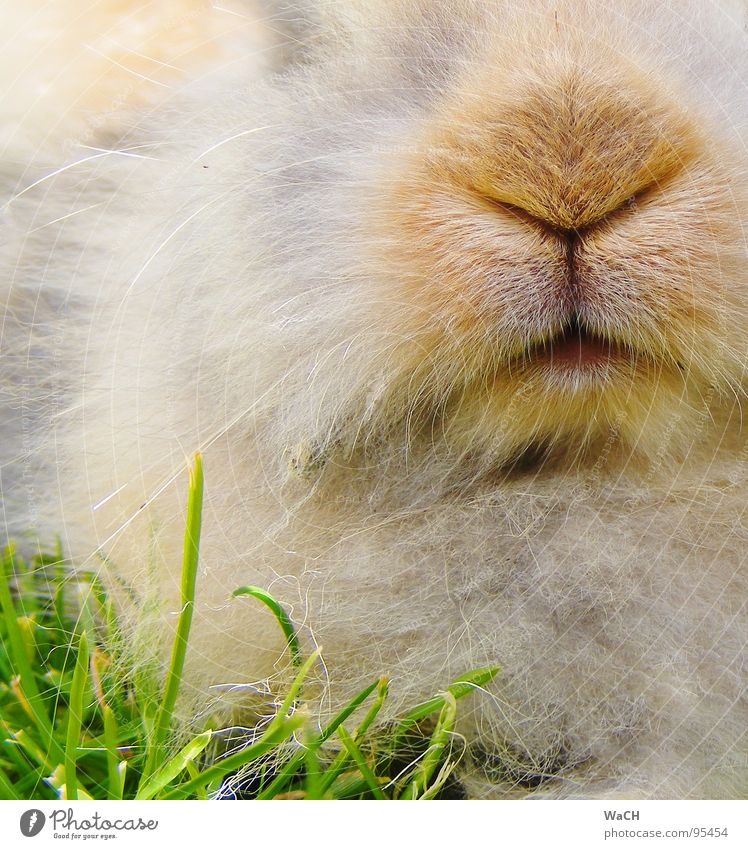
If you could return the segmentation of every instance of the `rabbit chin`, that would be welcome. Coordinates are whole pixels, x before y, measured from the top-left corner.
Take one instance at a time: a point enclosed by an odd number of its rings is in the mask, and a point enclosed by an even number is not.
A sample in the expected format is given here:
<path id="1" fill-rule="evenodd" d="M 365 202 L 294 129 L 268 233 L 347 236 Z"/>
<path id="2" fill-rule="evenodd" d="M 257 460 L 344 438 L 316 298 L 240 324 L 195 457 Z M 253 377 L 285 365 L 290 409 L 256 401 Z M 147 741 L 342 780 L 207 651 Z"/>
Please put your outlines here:
<path id="1" fill-rule="evenodd" d="M 654 365 L 611 360 L 594 362 L 581 366 L 569 363 L 554 364 L 550 359 L 540 364 L 530 364 L 510 370 L 494 380 L 489 390 L 477 386 L 461 398 L 443 429 L 451 450 L 479 461 L 487 467 L 527 470 L 547 461 L 560 462 L 568 466 L 594 464 L 605 450 L 608 466 L 616 460 L 629 464 L 648 463 L 661 449 L 661 434 L 666 427 L 671 434 L 670 449 L 677 452 L 683 448 L 699 419 L 699 401 L 688 392 L 680 375 L 658 371 Z"/>
<path id="2" fill-rule="evenodd" d="M 371 467 L 372 460 L 391 470 L 386 459 L 401 456 L 420 459 L 419 466 L 425 476 L 429 467 L 454 485 L 455 477 L 475 479 L 498 472 L 533 472 L 542 465 L 588 468 L 604 459 L 607 469 L 622 463 L 634 471 L 662 459 L 663 433 L 667 433 L 667 453 L 677 458 L 694 445 L 694 435 L 699 433 L 712 453 L 714 448 L 711 432 L 720 413 L 737 409 L 734 396 L 715 387 L 691 382 L 678 367 L 664 367 L 652 360 L 602 354 L 597 350 L 586 362 L 553 353 L 550 348 L 537 356 L 498 367 L 485 357 L 447 359 L 445 369 L 426 372 L 423 362 L 407 368 L 377 405 L 377 413 L 349 410 L 348 421 L 356 424 L 347 435 L 343 425 L 329 430 L 335 437 L 320 437 L 293 455 L 292 468 L 303 473 L 318 472 L 333 457 L 337 468 L 344 452 L 347 461 Z M 474 380 L 465 380 L 465 373 L 475 375 Z"/>
<path id="3" fill-rule="evenodd" d="M 279 428 L 273 416 L 272 442 L 282 434 L 291 472 L 321 483 L 328 479 L 336 490 L 352 483 L 342 470 L 366 470 L 366 477 L 398 475 L 399 463 L 416 464 L 420 474 L 438 490 L 439 483 L 471 496 L 472 486 L 499 473 L 539 471 L 540 467 L 584 470 L 604 462 L 608 471 L 619 465 L 633 471 L 662 466 L 663 452 L 675 460 L 702 448 L 711 458 L 731 418 L 740 418 L 739 365 L 713 357 L 709 373 L 699 357 L 710 344 L 718 352 L 720 343 L 709 327 L 703 326 L 700 344 L 695 327 L 689 340 L 679 340 L 678 361 L 670 350 L 607 340 L 571 323 L 546 340 L 519 346 L 513 334 L 466 326 L 409 327 L 404 314 L 399 327 L 390 320 L 385 331 L 376 312 L 369 312 L 370 321 L 356 339 L 367 355 L 356 357 L 356 344 L 349 344 L 324 379 L 320 371 L 306 396 L 305 415 L 289 417 L 299 429 Z M 286 374 L 287 398 L 300 393 Z"/>

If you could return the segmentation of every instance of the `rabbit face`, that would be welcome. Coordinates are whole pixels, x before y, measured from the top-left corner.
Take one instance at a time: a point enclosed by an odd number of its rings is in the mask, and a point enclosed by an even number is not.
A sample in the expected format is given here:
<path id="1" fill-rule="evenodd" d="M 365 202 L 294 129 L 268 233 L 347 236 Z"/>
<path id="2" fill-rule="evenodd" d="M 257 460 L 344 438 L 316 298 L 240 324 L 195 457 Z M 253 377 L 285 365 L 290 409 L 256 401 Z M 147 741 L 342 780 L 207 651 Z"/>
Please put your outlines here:
<path id="1" fill-rule="evenodd" d="M 686 79 L 660 69 L 657 60 L 621 48 L 614 24 L 580 20 L 580 4 L 530 4 L 540 18 L 529 30 L 524 13 L 492 20 L 483 13 L 471 45 L 452 49 L 461 59 L 422 79 L 423 100 L 366 193 L 359 242 L 368 242 L 368 267 L 379 269 L 372 287 L 380 296 L 380 308 L 365 316 L 366 328 L 402 340 L 378 363 L 391 380 L 380 409 L 439 430 L 451 448 L 503 464 L 537 447 L 580 457 L 614 430 L 629 453 L 655 452 L 663 426 L 675 416 L 685 436 L 695 408 L 727 406 L 740 385 L 746 358 L 745 240 L 742 231 L 747 197 L 734 143 L 683 90 Z M 443 32 L 464 32 L 467 3 L 451 17 L 440 5 Z M 408 81 L 387 81 L 394 91 Z"/>

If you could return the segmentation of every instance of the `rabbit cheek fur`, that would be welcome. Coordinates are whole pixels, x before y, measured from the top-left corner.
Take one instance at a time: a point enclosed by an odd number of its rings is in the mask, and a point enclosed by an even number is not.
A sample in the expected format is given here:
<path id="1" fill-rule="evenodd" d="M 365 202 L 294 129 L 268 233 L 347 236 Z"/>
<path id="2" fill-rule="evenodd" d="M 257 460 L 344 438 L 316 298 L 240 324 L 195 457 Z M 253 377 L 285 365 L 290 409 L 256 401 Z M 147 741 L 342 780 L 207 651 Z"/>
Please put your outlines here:
<path id="1" fill-rule="evenodd" d="M 105 552 L 105 577 L 126 608 L 137 646 L 169 631 L 177 604 L 185 451 L 204 450 L 207 483 L 201 565 L 183 716 L 209 702 L 211 685 L 288 680 L 277 625 L 248 601 L 227 601 L 236 586 L 259 583 L 285 603 L 309 642 L 322 645 L 327 674 L 318 709 L 325 715 L 380 674 L 391 676 L 391 715 L 471 668 L 496 663 L 500 676 L 464 705 L 459 730 L 467 741 L 460 774 L 472 795 L 742 796 L 748 791 L 746 674 L 745 447 L 740 423 L 747 341 L 745 50 L 741 5 L 536 3 L 346 4 L 318 51 L 286 75 L 246 87 L 196 85 L 164 123 L 137 133 L 169 132 L 157 160 L 92 165 L 84 191 L 105 208 L 89 241 L 67 223 L 31 244 L 37 268 L 69 268 L 78 306 L 59 345 L 87 350 L 85 373 L 64 375 L 65 410 L 53 424 L 63 503 L 56 509 L 78 561 Z M 63 174 L 53 188 L 62 207 L 75 187 Z"/>

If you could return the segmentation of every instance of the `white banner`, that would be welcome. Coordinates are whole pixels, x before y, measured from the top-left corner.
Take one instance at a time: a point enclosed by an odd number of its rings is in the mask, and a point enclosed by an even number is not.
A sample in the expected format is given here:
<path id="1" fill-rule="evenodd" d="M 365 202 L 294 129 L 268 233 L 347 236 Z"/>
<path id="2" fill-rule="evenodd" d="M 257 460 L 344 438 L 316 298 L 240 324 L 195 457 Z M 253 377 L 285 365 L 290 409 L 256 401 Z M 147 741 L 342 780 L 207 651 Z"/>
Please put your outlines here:
<path id="1" fill-rule="evenodd" d="M 126 847 L 205 847 L 211 849 L 240 846 L 295 846 L 301 849 L 331 849 L 356 846 L 400 847 L 419 849 L 432 841 L 435 847 L 470 845 L 477 837 L 485 847 L 566 847 L 643 846 L 748 847 L 748 802 L 723 802 L 478 801 L 413 803 L 351 802 L 311 802 L 291 811 L 276 802 L 39 802 L 0 802 L 0 847 L 37 847 L 72 844 Z"/>

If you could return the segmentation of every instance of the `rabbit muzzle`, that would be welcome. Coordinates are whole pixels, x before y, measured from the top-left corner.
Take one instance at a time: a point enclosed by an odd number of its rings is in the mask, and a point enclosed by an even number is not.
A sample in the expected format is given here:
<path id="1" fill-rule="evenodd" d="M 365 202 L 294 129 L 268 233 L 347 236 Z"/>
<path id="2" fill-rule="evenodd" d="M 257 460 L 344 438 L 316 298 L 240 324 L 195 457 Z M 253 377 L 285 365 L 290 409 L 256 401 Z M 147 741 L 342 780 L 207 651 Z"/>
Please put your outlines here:
<path id="1" fill-rule="evenodd" d="M 746 258 L 736 212 L 739 188 L 725 163 L 728 156 L 704 143 L 692 114 L 638 69 L 596 67 L 543 67 L 514 79 L 496 70 L 468 79 L 426 126 L 416 152 L 400 163 L 386 200 L 382 226 L 388 231 L 401 303 L 412 300 L 416 325 L 438 327 L 469 350 L 489 346 L 492 362 L 576 371 L 605 363 L 637 368 L 707 374 L 714 363 L 730 356 L 731 314 L 739 302 L 740 269 Z"/>

